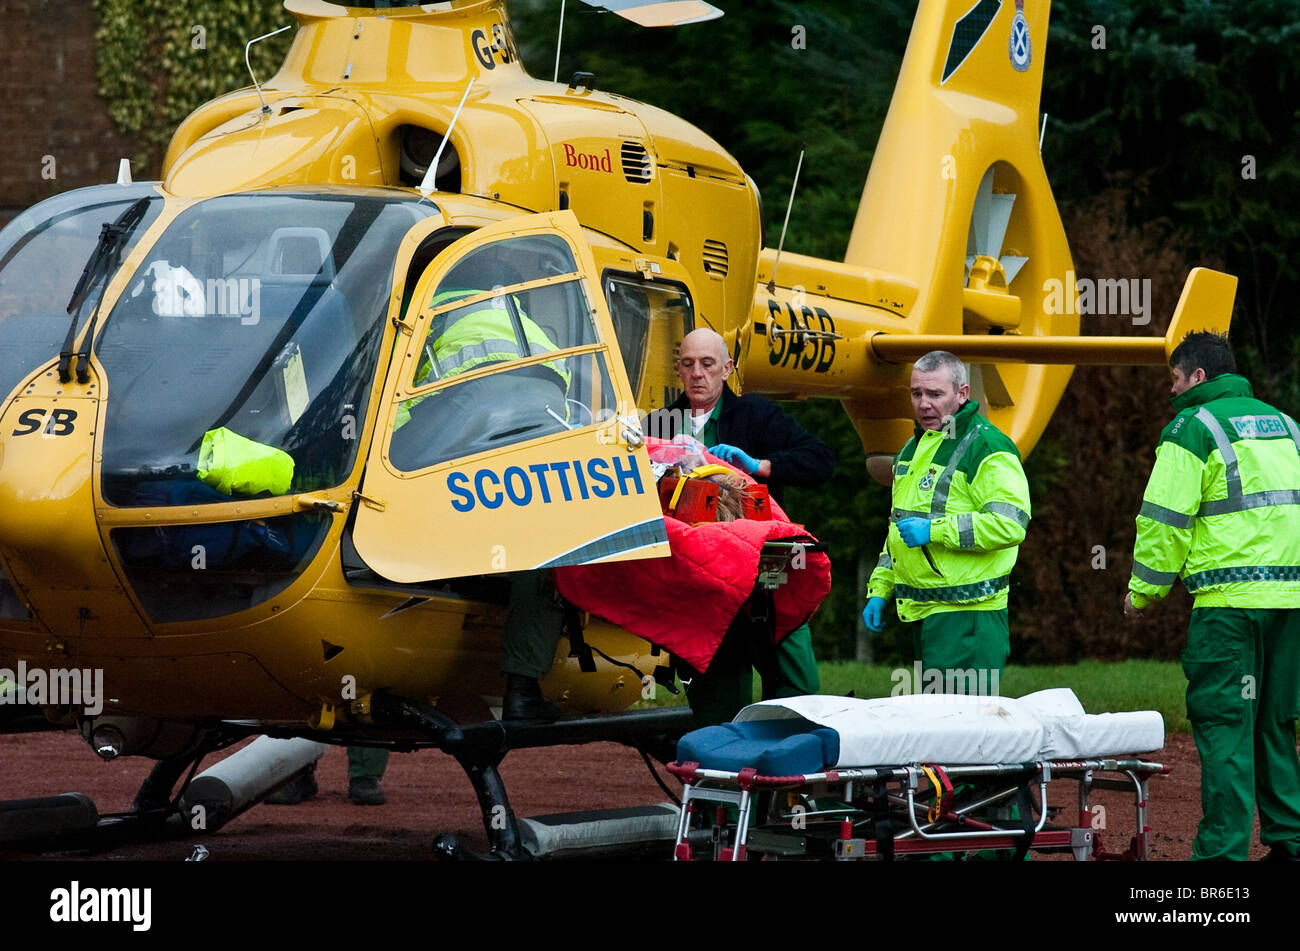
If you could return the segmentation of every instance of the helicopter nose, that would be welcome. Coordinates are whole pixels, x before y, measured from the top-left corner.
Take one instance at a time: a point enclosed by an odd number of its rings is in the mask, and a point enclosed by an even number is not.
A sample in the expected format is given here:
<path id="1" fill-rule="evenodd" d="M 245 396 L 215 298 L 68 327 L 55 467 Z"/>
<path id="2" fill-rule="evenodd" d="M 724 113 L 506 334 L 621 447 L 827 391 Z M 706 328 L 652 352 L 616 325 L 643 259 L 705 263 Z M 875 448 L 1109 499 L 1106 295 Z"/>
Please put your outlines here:
<path id="1" fill-rule="evenodd" d="M 35 619 L 54 633 L 95 632 L 109 615 L 126 621 L 130 633 L 145 634 L 140 619 L 108 562 L 96 517 L 92 481 L 101 383 L 92 376 L 91 385 L 61 384 L 52 371 L 37 376 L 0 414 L 0 431 L 5 434 L 6 449 L 0 467 L 0 547 L 10 568 L 10 580 L 23 594 Z"/>

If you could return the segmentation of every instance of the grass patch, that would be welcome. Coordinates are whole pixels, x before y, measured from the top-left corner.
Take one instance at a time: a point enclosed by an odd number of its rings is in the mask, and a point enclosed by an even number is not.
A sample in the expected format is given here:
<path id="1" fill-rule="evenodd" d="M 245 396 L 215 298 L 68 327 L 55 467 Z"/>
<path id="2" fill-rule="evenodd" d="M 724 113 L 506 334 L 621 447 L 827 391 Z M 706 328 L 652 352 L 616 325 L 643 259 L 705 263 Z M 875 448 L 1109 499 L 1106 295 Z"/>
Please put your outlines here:
<path id="1" fill-rule="evenodd" d="M 1167 733 L 1190 733 L 1185 704 L 1186 680 L 1178 662 L 1139 660 L 1105 662 L 1086 660 L 1071 666 L 1008 666 L 1000 678 L 999 693 L 1009 697 L 1017 697 L 1040 690 L 1056 687 L 1071 687 L 1088 713 L 1120 712 L 1154 710 L 1161 713 Z M 822 694 L 845 695 L 852 691 L 860 698 L 889 696 L 899 683 L 911 684 L 912 668 L 898 668 L 882 665 L 869 666 L 849 662 L 819 663 Z M 640 706 L 674 706 L 685 702 L 683 692 L 675 697 L 660 685 L 655 700 L 643 702 Z M 906 682 L 894 673 L 904 669 L 909 677 Z M 759 679 L 755 676 L 756 694 Z"/>
<path id="2" fill-rule="evenodd" d="M 1003 696 L 1016 697 L 1054 687 L 1068 687 L 1073 690 L 1088 713 L 1120 712 L 1154 710 L 1161 713 L 1168 733 L 1190 733 L 1185 702 L 1186 681 L 1179 662 L 1136 660 L 1109 662 L 1086 660 L 1073 665 L 1059 666 L 1031 666 L 1009 665 L 1000 677 L 999 691 Z M 889 696 L 901 679 L 895 679 L 895 670 L 906 670 L 909 678 L 903 683 L 910 685 L 913 671 L 909 669 L 844 663 L 819 664 L 822 693 L 845 694 L 854 689 L 859 697 Z"/>

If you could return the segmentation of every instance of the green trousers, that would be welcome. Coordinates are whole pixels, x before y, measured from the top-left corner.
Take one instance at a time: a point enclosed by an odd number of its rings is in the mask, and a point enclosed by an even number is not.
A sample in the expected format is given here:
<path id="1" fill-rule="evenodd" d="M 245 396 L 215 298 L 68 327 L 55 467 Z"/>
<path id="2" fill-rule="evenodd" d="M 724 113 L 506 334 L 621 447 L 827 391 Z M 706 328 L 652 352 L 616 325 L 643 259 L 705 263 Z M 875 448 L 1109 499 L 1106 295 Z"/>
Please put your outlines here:
<path id="1" fill-rule="evenodd" d="M 686 691 L 698 727 L 729 722 L 744 707 L 753 702 L 753 668 L 759 666 L 762 677 L 763 699 L 816 694 L 821 687 L 808 624 L 791 631 L 775 648 L 776 671 L 765 670 L 752 634 L 742 628 L 728 631 L 711 662 L 707 673 L 695 675 Z"/>
<path id="2" fill-rule="evenodd" d="M 922 683 L 913 686 L 913 690 L 984 696 L 998 696 L 1000 677 L 1009 654 L 1008 610 L 1002 609 L 993 611 L 953 611 L 931 614 L 912 626 L 915 656 L 921 660 L 923 670 Z M 1005 857 L 996 850 L 982 850 L 973 854 L 976 861 L 998 860 Z M 943 852 L 929 856 L 932 861 L 954 861 L 959 853 Z M 1014 820 L 1019 818 L 1018 806 L 1012 804 L 1010 815 Z"/>
<path id="3" fill-rule="evenodd" d="M 557 645 L 562 633 L 563 609 L 556 595 L 548 570 L 519 571 L 511 576 L 509 608 L 502 640 L 502 673 L 540 678 L 549 672 L 554 662 Z"/>
<path id="4" fill-rule="evenodd" d="M 1009 630 L 1007 609 L 991 611 L 954 611 L 931 614 L 913 627 L 914 647 L 925 671 L 937 670 L 945 685 L 943 692 L 989 695 L 998 693 L 993 675 L 1000 677 L 1009 655 Z"/>
<path id="5" fill-rule="evenodd" d="M 1193 860 L 1226 859 L 1243 861 L 1248 859 L 1254 809 L 1258 805 L 1262 844 L 1300 855 L 1300 759 L 1297 755 L 1296 723 L 1300 705 L 1300 609 L 1200 608 L 1193 610 L 1182 665 L 1188 680 L 1187 711 L 1202 764 L 1201 794 L 1203 814 L 1193 846 Z"/>
<path id="6" fill-rule="evenodd" d="M 381 779 L 385 771 L 388 760 L 389 753 L 386 749 L 367 747 L 348 747 L 348 779 L 367 778 Z"/>

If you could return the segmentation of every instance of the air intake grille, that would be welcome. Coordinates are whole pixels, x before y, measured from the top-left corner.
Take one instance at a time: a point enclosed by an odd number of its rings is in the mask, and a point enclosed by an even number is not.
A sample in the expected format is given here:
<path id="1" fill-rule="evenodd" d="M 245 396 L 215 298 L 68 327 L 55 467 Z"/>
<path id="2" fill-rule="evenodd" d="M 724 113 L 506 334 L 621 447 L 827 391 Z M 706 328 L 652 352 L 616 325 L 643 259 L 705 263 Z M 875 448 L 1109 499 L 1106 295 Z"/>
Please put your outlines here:
<path id="1" fill-rule="evenodd" d="M 716 240 L 705 240 L 703 247 L 703 262 L 706 272 L 724 277 L 728 272 L 728 253 L 725 244 Z"/>
<path id="2" fill-rule="evenodd" d="M 653 166 L 650 158 L 645 148 L 639 142 L 631 141 L 626 141 L 622 144 L 621 157 L 623 172 L 627 181 L 637 183 L 647 183 L 652 179 Z"/>

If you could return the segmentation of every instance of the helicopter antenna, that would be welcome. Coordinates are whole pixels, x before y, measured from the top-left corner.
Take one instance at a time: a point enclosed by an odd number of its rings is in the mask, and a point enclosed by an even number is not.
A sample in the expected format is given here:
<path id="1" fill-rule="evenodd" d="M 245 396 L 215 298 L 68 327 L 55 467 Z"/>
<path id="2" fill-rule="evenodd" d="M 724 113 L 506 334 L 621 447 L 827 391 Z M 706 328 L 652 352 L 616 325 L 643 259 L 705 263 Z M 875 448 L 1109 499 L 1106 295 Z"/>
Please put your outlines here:
<path id="1" fill-rule="evenodd" d="M 429 166 L 419 187 L 422 196 L 426 198 L 434 190 L 439 162 L 449 140 L 470 92 L 477 77 L 471 77 L 469 82 L 435 155 Z"/>
<path id="2" fill-rule="evenodd" d="M 557 41 L 557 46 L 553 82 L 558 82 L 558 72 L 562 42 L 564 17 L 565 13 L 565 0 L 561 0 L 561 11 Z"/>
<path id="3" fill-rule="evenodd" d="M 262 105 L 262 114 L 270 113 L 270 108 L 266 103 L 261 91 L 260 86 L 253 71 L 249 57 L 249 52 L 255 43 L 276 35 L 290 29 L 292 25 L 287 25 L 279 29 L 255 38 L 251 40 L 246 44 L 245 53 L 245 59 L 247 67 L 253 80 L 254 85 Z"/>
<path id="4" fill-rule="evenodd" d="M 1042 123 L 1040 131 L 1039 147 L 1041 152 L 1044 140 L 1048 117 L 1048 113 L 1043 113 Z"/>
<path id="5" fill-rule="evenodd" d="M 806 149 L 801 149 L 795 173 L 789 200 L 771 276 L 767 285 L 769 293 L 774 293 L 776 275 L 784 242 L 802 165 Z"/>

